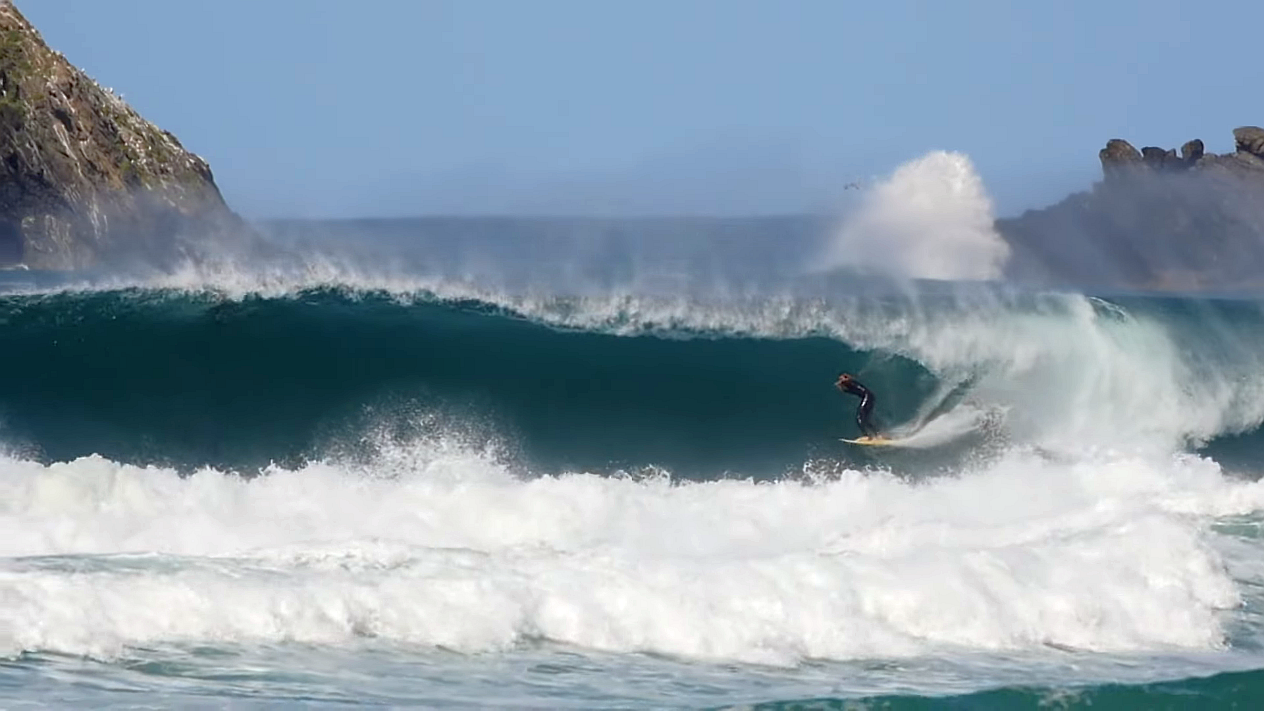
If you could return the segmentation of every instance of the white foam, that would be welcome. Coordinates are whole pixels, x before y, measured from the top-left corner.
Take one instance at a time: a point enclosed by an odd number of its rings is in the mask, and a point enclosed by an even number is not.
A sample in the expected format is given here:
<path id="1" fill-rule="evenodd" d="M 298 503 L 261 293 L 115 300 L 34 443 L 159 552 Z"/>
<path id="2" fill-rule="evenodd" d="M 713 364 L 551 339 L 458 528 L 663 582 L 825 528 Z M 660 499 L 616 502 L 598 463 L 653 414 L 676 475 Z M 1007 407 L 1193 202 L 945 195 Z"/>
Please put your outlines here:
<path id="1" fill-rule="evenodd" d="M 934 151 L 900 166 L 891 176 L 867 191 L 860 207 L 846 217 L 818 267 L 826 268 L 851 267 L 874 270 L 897 277 L 954 280 L 986 280 L 999 278 L 1011 249 L 995 229 L 992 202 L 969 157 L 959 152 Z"/>
<path id="2" fill-rule="evenodd" d="M 979 431 L 988 419 L 990 413 L 985 410 L 970 406 L 960 406 L 925 422 L 917 421 L 901 427 L 892 428 L 885 433 L 890 438 L 899 440 L 900 446 L 921 449 L 931 448 L 959 439 L 968 434 Z"/>
<path id="3" fill-rule="evenodd" d="M 395 460 L 384 472 L 317 463 L 298 471 L 275 469 L 251 481 L 206 470 L 183 480 L 168 470 L 121 465 L 96 457 L 47 466 L 8 458 L 0 464 L 0 655 L 35 649 L 110 657 L 128 645 L 203 641 L 352 643 L 365 636 L 474 652 L 498 650 L 537 637 L 593 648 L 784 664 L 807 658 L 848 658 L 920 654 L 948 647 L 1011 651 L 1057 645 L 1094 650 L 1210 649 L 1225 644 L 1221 612 L 1240 598 L 1199 517 L 1258 511 L 1264 499 L 1260 485 L 1227 482 L 1213 463 L 1191 457 L 1159 462 L 1124 457 L 1062 466 L 1017 453 L 984 472 L 912 485 L 886 475 L 851 472 L 823 481 L 673 483 L 665 478 L 604 478 L 578 474 L 522 480 L 482 455 L 429 444 Z"/>

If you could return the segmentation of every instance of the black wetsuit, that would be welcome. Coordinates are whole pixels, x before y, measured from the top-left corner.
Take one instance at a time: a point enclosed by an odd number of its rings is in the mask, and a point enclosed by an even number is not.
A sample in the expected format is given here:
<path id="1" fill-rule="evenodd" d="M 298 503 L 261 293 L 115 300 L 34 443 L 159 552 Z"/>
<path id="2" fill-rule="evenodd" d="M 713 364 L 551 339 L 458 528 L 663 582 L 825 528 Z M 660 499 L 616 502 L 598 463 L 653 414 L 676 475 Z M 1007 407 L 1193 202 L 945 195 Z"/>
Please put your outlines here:
<path id="1" fill-rule="evenodd" d="M 860 397 L 860 402 L 856 412 L 857 423 L 862 433 L 867 436 L 876 438 L 879 434 L 870 422 L 871 413 L 874 406 L 875 398 L 870 390 L 854 379 L 844 383 L 841 387 L 845 392 Z"/>

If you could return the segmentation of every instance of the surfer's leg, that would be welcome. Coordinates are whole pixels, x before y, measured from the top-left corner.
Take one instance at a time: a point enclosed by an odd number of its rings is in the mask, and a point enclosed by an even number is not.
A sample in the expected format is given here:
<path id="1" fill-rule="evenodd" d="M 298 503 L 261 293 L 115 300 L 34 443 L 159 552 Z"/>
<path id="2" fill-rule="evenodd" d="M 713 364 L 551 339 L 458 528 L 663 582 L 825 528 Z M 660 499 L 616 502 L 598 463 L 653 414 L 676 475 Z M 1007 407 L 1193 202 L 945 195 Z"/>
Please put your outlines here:
<path id="1" fill-rule="evenodd" d="M 871 413 L 873 408 L 873 400 L 867 397 L 858 407 L 856 416 L 858 426 L 863 434 L 871 438 L 877 438 L 878 434 L 876 430 L 870 422 Z"/>

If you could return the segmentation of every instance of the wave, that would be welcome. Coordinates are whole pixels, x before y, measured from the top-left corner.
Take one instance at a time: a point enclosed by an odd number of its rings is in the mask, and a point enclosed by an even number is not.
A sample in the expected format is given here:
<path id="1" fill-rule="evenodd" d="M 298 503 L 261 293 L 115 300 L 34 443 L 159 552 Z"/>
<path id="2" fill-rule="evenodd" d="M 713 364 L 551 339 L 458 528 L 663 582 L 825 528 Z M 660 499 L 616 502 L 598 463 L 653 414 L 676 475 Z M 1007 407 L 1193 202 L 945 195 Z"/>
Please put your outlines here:
<path id="1" fill-rule="evenodd" d="M 0 346 L 9 357 L 0 377 L 0 437 L 13 449 L 51 462 L 97 453 L 122 461 L 254 469 L 273 461 L 289 463 L 362 449 L 367 436 L 392 429 L 405 440 L 441 423 L 499 443 L 531 469 L 606 471 L 657 464 L 681 474 L 779 476 L 815 458 L 856 458 L 836 441 L 852 434 L 851 403 L 830 387 L 838 371 L 854 371 L 879 394 L 878 419 L 897 435 L 919 432 L 913 443 L 939 449 L 932 460 L 907 451 L 910 467 L 946 466 L 1001 443 L 1072 453 L 1096 447 L 1168 451 L 1255 429 L 1264 417 L 1264 319 L 1256 302 L 1128 297 L 1109 301 L 1070 294 L 1030 294 L 991 289 L 936 289 L 887 295 L 811 294 L 724 299 L 620 295 L 570 296 L 500 293 L 480 299 L 458 287 L 419 290 L 301 288 L 275 295 L 228 295 L 210 290 L 138 289 L 5 296 L 0 299 Z"/>
<path id="2" fill-rule="evenodd" d="M 531 245 L 513 244 L 505 273 L 467 272 L 481 248 L 456 238 L 436 270 L 312 255 L 283 267 L 201 263 L 163 276 L 71 278 L 21 274 L 31 284 L 0 298 L 0 596 L 0 656 L 47 652 L 108 658 L 163 645 L 308 643 L 351 648 L 363 639 L 476 653 L 542 644 L 764 664 L 1010 653 L 1091 661 L 1099 654 L 1206 659 L 1258 645 L 1259 531 L 1264 465 L 1264 313 L 1259 300 L 1036 292 L 990 282 L 901 281 L 830 271 L 802 274 L 803 253 L 750 239 L 760 256 L 739 279 L 667 238 L 659 256 L 603 271 L 566 259 L 573 240 L 533 255 Z M 879 423 L 908 446 L 879 452 L 847 447 L 855 404 L 831 387 L 845 369 L 877 391 Z"/>
<path id="3" fill-rule="evenodd" d="M 1212 462 L 1188 456 L 1160 464 L 1138 458 L 1064 464 L 1014 454 L 971 476 L 910 483 L 888 474 L 845 471 L 810 482 L 686 481 L 573 474 L 523 479 L 516 471 L 462 445 L 433 440 L 403 449 L 365 469 L 314 463 L 295 470 L 274 467 L 252 481 L 208 469 L 183 477 L 173 470 L 120 464 L 98 457 L 48 465 L 0 458 L 0 595 L 0 655 L 39 650 L 108 658 L 128 647 L 180 642 L 354 644 L 363 637 L 471 652 L 504 650 L 536 639 L 616 652 L 643 652 L 782 665 L 804 660 L 906 657 L 962 650 L 1211 651 L 1229 644 L 1241 595 L 1236 578 L 1256 579 L 1255 547 L 1242 548 L 1233 534 L 1211 535 L 1194 516 L 1250 514 L 1264 503 L 1261 484 L 1227 480 Z"/>
<path id="4" fill-rule="evenodd" d="M 291 297 L 223 301 L 211 295 L 160 291 L 100 292 L 12 298 L 0 303 L 0 346 L 12 356 L 0 382 L 6 439 L 49 461 L 98 453 L 124 461 L 257 468 L 273 460 L 291 462 L 372 448 L 365 438 L 389 431 L 406 440 L 440 427 L 500 441 L 530 466 L 551 471 L 655 465 L 712 475 L 738 469 L 774 475 L 802 462 L 813 446 L 836 439 L 843 404 L 829 386 L 840 367 L 864 370 L 870 355 L 826 338 L 687 337 L 683 330 L 632 339 L 601 332 L 551 327 L 481 301 L 453 301 L 319 290 L 298 292 Z M 885 406 L 898 415 L 914 407 L 919 366 L 898 358 L 873 371 L 876 381 L 905 381 L 912 389 L 891 387 Z"/>

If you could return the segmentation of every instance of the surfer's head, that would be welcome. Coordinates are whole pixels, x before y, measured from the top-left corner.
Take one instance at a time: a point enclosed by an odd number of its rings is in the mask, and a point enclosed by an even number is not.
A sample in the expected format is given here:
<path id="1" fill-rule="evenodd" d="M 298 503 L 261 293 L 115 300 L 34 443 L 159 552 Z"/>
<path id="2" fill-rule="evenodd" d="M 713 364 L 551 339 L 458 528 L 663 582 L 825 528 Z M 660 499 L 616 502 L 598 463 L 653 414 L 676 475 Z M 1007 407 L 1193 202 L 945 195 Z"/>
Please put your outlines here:
<path id="1" fill-rule="evenodd" d="M 844 373 L 839 374 L 838 381 L 840 383 L 845 383 L 849 382 L 854 378 L 848 373 Z"/>

